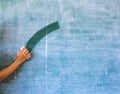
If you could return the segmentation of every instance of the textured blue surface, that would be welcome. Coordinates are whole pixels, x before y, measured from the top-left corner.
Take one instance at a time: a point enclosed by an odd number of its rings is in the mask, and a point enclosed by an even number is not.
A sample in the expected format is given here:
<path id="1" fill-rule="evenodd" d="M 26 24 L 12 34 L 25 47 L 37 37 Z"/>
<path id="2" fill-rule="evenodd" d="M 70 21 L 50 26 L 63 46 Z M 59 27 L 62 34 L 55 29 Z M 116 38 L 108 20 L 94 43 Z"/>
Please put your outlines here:
<path id="1" fill-rule="evenodd" d="M 50 23 L 55 21 L 59 21 L 61 29 L 58 30 L 50 34 L 39 43 L 37 45 L 32 52 L 33 53 L 33 57 L 30 61 L 26 62 L 19 73 L 14 80 L 7 84 L 3 83 L 0 86 L 0 91 L 4 94 L 66 94 L 120 94 L 120 25 L 120 0 L 0 0 L 0 65 L 6 62 L 10 63 L 12 59 L 15 59 L 15 54 L 18 49 L 22 46 L 26 44 L 27 40 L 39 29 Z"/>

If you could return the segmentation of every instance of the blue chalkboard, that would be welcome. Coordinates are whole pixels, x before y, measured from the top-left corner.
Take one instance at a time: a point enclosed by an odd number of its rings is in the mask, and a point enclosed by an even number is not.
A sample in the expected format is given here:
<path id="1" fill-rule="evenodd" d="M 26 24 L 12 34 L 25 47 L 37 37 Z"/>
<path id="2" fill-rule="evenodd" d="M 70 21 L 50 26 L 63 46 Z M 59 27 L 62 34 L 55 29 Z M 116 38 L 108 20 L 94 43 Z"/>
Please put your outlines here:
<path id="1" fill-rule="evenodd" d="M 14 76 L 13 80 L 8 81 L 8 83 L 0 83 L 0 94 L 62 94 L 120 94 L 120 32 L 120 0 L 0 0 L 0 66 L 5 66 L 3 65 L 10 64 L 15 58 L 15 53 L 21 46 L 25 45 L 29 38 L 39 29 L 53 22 L 58 21 L 60 25 L 60 29 L 56 31 L 51 33 L 42 39 L 32 51 L 32 56 L 31 60 L 27 61 L 20 69 L 18 74 Z"/>

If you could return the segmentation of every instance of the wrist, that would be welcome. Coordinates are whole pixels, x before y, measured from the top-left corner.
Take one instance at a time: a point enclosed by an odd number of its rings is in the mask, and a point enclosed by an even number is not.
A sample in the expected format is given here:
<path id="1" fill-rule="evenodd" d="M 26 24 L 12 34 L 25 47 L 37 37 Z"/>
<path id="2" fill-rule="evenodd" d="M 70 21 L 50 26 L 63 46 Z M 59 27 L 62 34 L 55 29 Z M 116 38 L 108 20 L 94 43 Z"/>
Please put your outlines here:
<path id="1" fill-rule="evenodd" d="M 18 58 L 18 60 L 17 58 L 15 62 L 19 64 L 19 65 L 23 63 L 24 61 Z"/>

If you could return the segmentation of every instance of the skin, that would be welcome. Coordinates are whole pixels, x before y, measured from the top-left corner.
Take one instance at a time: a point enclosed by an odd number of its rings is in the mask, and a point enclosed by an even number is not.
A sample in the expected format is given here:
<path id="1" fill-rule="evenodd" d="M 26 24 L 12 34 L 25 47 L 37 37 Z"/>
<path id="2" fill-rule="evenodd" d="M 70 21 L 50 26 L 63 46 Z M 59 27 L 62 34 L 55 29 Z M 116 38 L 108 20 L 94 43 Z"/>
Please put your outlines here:
<path id="1" fill-rule="evenodd" d="M 0 82 L 1 82 L 6 78 L 12 74 L 17 68 L 27 60 L 30 59 L 31 55 L 27 48 L 23 47 L 21 50 L 16 53 L 16 60 L 9 66 L 1 71 L 0 72 Z"/>

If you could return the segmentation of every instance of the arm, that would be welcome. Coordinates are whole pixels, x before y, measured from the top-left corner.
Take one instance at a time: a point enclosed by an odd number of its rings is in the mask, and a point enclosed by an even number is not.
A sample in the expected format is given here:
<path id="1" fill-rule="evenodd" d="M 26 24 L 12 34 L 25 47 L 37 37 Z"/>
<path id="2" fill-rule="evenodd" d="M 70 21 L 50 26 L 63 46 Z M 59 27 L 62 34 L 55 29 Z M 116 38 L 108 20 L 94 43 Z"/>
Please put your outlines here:
<path id="1" fill-rule="evenodd" d="M 0 82 L 12 74 L 19 66 L 31 57 L 30 53 L 29 53 L 28 49 L 24 48 L 22 50 L 18 51 L 16 55 L 17 57 L 15 61 L 9 66 L 3 70 L 1 71 L 0 72 Z"/>

